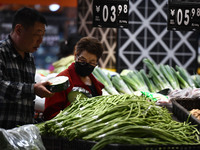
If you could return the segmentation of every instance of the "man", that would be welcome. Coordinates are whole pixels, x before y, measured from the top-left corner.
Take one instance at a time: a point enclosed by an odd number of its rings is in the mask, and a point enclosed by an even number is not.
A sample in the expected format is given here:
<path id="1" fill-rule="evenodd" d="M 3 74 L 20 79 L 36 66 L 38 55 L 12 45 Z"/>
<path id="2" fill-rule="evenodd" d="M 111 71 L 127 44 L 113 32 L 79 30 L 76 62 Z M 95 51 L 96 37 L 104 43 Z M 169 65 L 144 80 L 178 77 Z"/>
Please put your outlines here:
<path id="1" fill-rule="evenodd" d="M 36 70 L 34 60 L 32 53 L 36 51 L 40 45 L 42 41 L 43 37 L 45 33 L 45 28 L 47 24 L 46 20 L 40 13 L 33 9 L 25 7 L 17 11 L 13 19 L 12 26 L 12 30 L 8 38 L 1 42 L 0 47 L 0 128 L 10 129 L 15 127 L 19 125 L 30 124 L 34 123 L 34 103 L 35 95 L 42 97 L 50 97 L 54 94 L 47 90 L 45 86 L 50 84 L 49 82 L 35 83 L 35 72 Z"/>

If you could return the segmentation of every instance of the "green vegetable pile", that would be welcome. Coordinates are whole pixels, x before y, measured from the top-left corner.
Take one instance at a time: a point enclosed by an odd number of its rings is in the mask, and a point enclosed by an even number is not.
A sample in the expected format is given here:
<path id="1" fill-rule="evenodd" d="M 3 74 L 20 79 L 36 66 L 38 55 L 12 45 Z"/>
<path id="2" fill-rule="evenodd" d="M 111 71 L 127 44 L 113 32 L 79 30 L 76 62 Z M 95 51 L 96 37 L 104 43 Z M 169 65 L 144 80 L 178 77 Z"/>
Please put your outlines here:
<path id="1" fill-rule="evenodd" d="M 94 69 L 93 74 L 101 83 L 103 83 L 108 94 L 112 95 L 119 94 L 129 94 L 134 92 L 135 91 L 141 91 L 155 93 L 167 89 L 173 90 L 189 88 L 200 88 L 200 75 L 190 75 L 188 71 L 182 67 L 176 65 L 175 68 L 172 67 L 166 64 L 157 64 L 152 60 L 145 58 L 143 60 L 144 66 L 146 66 L 146 69 L 134 70 L 126 69 L 122 70 L 119 74 L 111 76 L 105 74 L 103 70 L 101 68 L 97 67 Z"/>
<path id="2" fill-rule="evenodd" d="M 118 91 L 117 91 L 109 77 L 98 67 L 96 67 L 93 72 L 94 75 L 103 85 L 104 83 L 105 89 L 108 93 L 112 95 L 119 94 Z"/>
<path id="3" fill-rule="evenodd" d="M 60 59 L 52 64 L 54 67 L 53 73 L 54 72 L 55 73 L 59 73 L 63 71 L 69 67 L 74 61 L 74 55 L 69 55 L 71 56 L 64 57 Z"/>
<path id="4" fill-rule="evenodd" d="M 99 150 L 108 144 L 116 143 L 120 144 L 145 145 L 168 145 L 166 144 L 181 145 L 185 144 L 188 145 L 193 145 L 200 144 L 199 137 L 199 131 L 195 127 L 189 123 L 185 122 L 183 123 L 173 120 L 171 115 L 166 108 L 155 105 L 155 102 L 151 101 L 143 96 L 137 96 L 133 94 L 124 94 L 120 95 L 113 95 L 101 96 L 89 98 L 81 98 L 77 95 L 77 99 L 68 107 L 59 113 L 56 117 L 51 120 L 36 125 L 40 128 L 41 135 L 49 135 L 47 134 L 63 137 L 70 141 L 76 139 L 80 139 L 92 141 L 96 141 L 97 142 L 91 150 Z"/>

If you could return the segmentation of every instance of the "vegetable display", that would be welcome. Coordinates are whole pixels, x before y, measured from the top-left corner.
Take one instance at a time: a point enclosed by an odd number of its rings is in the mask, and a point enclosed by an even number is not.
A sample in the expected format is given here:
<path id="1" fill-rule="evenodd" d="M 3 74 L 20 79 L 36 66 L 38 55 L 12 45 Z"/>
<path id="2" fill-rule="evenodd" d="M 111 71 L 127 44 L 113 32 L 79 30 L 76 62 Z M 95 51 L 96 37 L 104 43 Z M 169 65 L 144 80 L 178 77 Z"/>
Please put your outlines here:
<path id="1" fill-rule="evenodd" d="M 111 77 L 108 77 L 101 68 L 98 67 L 97 66 L 93 72 L 94 76 L 101 82 L 104 84 L 105 88 L 104 90 L 108 92 L 107 93 L 111 95 L 116 94 L 129 94 L 134 92 L 135 91 L 139 91 L 155 93 L 168 89 L 172 90 L 170 91 L 176 90 L 180 90 L 184 89 L 191 88 L 195 89 L 200 87 L 200 75 L 196 74 L 194 75 L 190 75 L 185 69 L 181 67 L 176 65 L 175 68 L 172 67 L 166 64 L 166 65 L 162 64 L 158 65 L 151 60 L 144 58 L 143 61 L 147 68 L 146 71 L 143 69 L 139 70 L 135 70 L 125 69 L 116 75 L 108 75 Z"/>
<path id="2" fill-rule="evenodd" d="M 93 75 L 106 87 L 102 90 L 105 95 L 94 97 L 89 97 L 72 90 L 72 92 L 68 95 L 71 103 L 68 107 L 63 110 L 54 118 L 48 121 L 36 125 L 40 130 L 41 135 L 50 135 L 58 137 L 64 137 L 70 141 L 77 140 L 93 141 L 96 143 L 92 149 L 93 150 L 100 150 L 108 144 L 153 145 L 200 145 L 199 136 L 199 132 L 195 125 L 192 125 L 191 122 L 179 122 L 174 120 L 166 107 L 159 107 L 157 102 L 164 103 L 169 102 L 169 98 L 200 97 L 200 76 L 196 74 L 192 76 L 184 69 L 178 66 L 174 68 L 168 65 L 162 64 L 158 65 L 151 60 L 144 58 L 143 62 L 147 69 L 135 70 L 124 69 L 121 73 L 107 73 L 97 66 L 94 70 Z M 163 91 L 168 91 L 167 94 L 163 94 Z"/>
<path id="3" fill-rule="evenodd" d="M 113 85 L 112 81 L 110 79 L 101 69 L 102 68 L 96 67 L 93 72 L 94 75 L 103 85 L 104 83 L 105 89 L 108 93 L 112 95 L 116 94 L 120 94 L 119 93 Z"/>
<path id="4" fill-rule="evenodd" d="M 160 69 L 164 76 L 170 84 L 173 89 L 180 89 L 180 86 L 177 78 L 175 74 L 172 70 L 169 65 L 165 65 L 161 64 L 160 67 Z"/>
<path id="5" fill-rule="evenodd" d="M 116 75 L 112 77 L 111 78 L 113 85 L 116 89 L 118 91 L 121 93 L 126 94 L 132 94 L 132 90 L 130 89 L 124 81 L 119 75 Z"/>
<path id="6" fill-rule="evenodd" d="M 147 86 L 141 74 L 137 71 L 131 71 L 126 74 L 128 75 L 121 75 L 121 77 L 125 82 L 126 83 L 129 85 L 130 85 L 131 88 L 136 91 L 149 91 Z"/>
<path id="7" fill-rule="evenodd" d="M 159 69 L 157 65 L 152 61 L 151 61 L 148 59 L 143 59 L 144 64 L 145 63 L 149 70 L 152 77 L 153 82 L 156 84 L 158 89 L 161 90 L 166 88 L 170 88 L 170 89 L 172 88 L 168 81 L 166 79 L 163 74 Z"/>
<path id="8" fill-rule="evenodd" d="M 64 70 L 68 68 L 71 64 L 72 63 L 74 62 L 74 56 L 72 55 L 70 56 L 64 57 L 60 59 L 52 64 L 54 68 L 53 72 L 55 73 L 59 73 Z"/>
<path id="9" fill-rule="evenodd" d="M 191 77 L 191 75 L 189 75 L 189 73 L 184 69 L 178 66 L 176 66 L 176 68 L 179 72 L 182 78 L 187 82 L 189 86 L 193 88 L 196 87 L 194 82 L 193 81 Z"/>
<path id="10" fill-rule="evenodd" d="M 190 145 L 200 144 L 199 137 L 199 131 L 195 127 L 189 123 L 185 122 L 184 123 L 178 122 L 172 119 L 171 115 L 166 108 L 155 105 L 155 102 L 148 99 L 144 96 L 138 96 L 134 94 L 123 94 L 119 95 L 114 95 L 100 96 L 89 98 L 82 98 L 78 95 L 75 101 L 68 107 L 59 113 L 56 117 L 51 120 L 38 124 L 37 125 L 42 135 L 54 135 L 66 138 L 70 141 L 76 139 L 80 139 L 92 141 L 96 141 L 96 143 L 92 149 L 93 150 L 100 150 L 108 144 L 114 143 L 140 145 L 138 144 L 157 145 L 162 144 L 166 145 L 169 144 L 176 145 L 178 144 L 185 145 L 183 144 Z"/>

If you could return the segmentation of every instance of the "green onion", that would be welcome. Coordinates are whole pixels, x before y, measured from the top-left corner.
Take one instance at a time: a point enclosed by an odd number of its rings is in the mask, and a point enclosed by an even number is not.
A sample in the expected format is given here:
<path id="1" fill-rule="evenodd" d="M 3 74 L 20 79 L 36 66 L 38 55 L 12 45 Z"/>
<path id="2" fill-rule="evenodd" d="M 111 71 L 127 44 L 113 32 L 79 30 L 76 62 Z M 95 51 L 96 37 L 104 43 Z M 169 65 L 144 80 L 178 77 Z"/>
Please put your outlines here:
<path id="1" fill-rule="evenodd" d="M 146 84 L 149 89 L 150 92 L 154 93 L 158 92 L 158 91 L 155 85 L 154 84 L 148 77 L 143 68 L 142 70 L 141 68 L 140 73 L 142 76 Z"/>
<path id="2" fill-rule="evenodd" d="M 176 65 L 176 69 L 177 69 L 181 77 L 187 82 L 190 87 L 195 88 L 195 85 L 192 79 L 191 80 L 191 75 L 182 67 Z"/>
<path id="3" fill-rule="evenodd" d="M 170 84 L 173 89 L 180 89 L 179 83 L 177 78 L 173 73 L 173 72 L 169 66 L 170 65 L 165 65 L 161 64 L 160 67 L 160 69 L 163 74 Z"/>
<path id="4" fill-rule="evenodd" d="M 127 72 L 127 75 L 123 75 L 123 74 L 120 75 L 123 80 L 124 80 L 126 84 L 130 86 L 133 90 L 138 91 L 149 91 L 149 90 L 140 72 L 133 70 L 135 71 L 131 71 Z"/>
<path id="5" fill-rule="evenodd" d="M 193 81 L 194 82 L 196 87 L 199 88 L 200 88 L 200 75 L 196 74 L 194 75 L 191 76 L 191 77 Z"/>
<path id="6" fill-rule="evenodd" d="M 172 89 L 172 87 L 171 86 L 162 73 L 159 69 L 157 65 L 152 61 L 151 61 L 148 59 L 143 59 L 143 61 L 146 65 L 149 70 L 151 75 L 152 75 L 152 79 L 155 84 L 159 89 L 160 90 L 166 89 L 167 88 Z"/>
<path id="7" fill-rule="evenodd" d="M 108 76 L 103 72 L 101 68 L 97 67 L 96 66 L 93 72 L 94 76 L 105 86 L 105 90 L 110 94 L 113 95 L 118 94 L 120 93 L 116 90 Z"/>
<path id="8" fill-rule="evenodd" d="M 179 82 L 180 88 L 182 89 L 191 87 L 190 86 L 183 78 L 178 71 L 177 73 L 175 69 L 171 67 L 171 69 L 173 72 L 173 73 L 177 78 Z"/>
<path id="9" fill-rule="evenodd" d="M 120 92 L 124 94 L 132 94 L 132 92 L 131 92 L 126 84 L 123 80 L 119 75 L 116 75 L 112 77 L 111 80 L 115 88 Z"/>

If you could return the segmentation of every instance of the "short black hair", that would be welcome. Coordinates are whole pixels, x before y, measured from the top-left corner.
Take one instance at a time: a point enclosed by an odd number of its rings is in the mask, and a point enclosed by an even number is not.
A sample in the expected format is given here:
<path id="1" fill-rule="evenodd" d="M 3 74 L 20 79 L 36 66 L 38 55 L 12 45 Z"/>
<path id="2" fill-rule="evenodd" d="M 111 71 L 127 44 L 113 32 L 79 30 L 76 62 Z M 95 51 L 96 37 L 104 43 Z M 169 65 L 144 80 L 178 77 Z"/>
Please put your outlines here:
<path id="1" fill-rule="evenodd" d="M 77 43 L 75 47 L 75 54 L 79 55 L 78 56 L 84 51 L 86 51 L 97 56 L 98 59 L 100 59 L 101 55 L 102 57 L 103 51 L 104 49 L 102 44 L 97 38 L 93 37 L 84 37 L 80 39 Z"/>
<path id="2" fill-rule="evenodd" d="M 20 9 L 14 14 L 12 25 L 12 30 L 14 30 L 15 26 L 18 24 L 22 24 L 23 27 L 26 28 L 33 26 L 34 26 L 35 22 L 39 22 L 44 24 L 47 25 L 47 22 L 44 16 L 36 10 L 31 8 L 25 7 L 24 7 Z"/>

